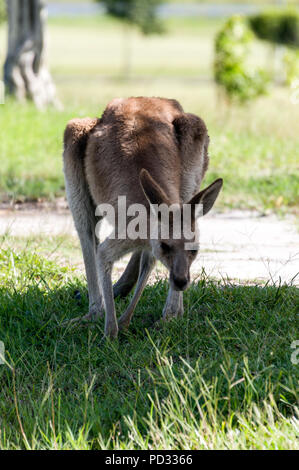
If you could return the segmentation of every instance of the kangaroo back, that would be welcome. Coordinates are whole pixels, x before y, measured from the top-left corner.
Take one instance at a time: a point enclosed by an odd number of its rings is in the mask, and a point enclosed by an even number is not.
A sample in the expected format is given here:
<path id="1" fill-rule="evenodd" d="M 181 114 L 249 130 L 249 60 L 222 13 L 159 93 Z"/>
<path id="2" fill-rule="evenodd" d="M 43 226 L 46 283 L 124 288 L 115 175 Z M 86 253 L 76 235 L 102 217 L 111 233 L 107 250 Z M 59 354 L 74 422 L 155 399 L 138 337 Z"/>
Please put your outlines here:
<path id="1" fill-rule="evenodd" d="M 88 139 L 85 165 L 87 181 L 93 198 L 96 204 L 107 202 L 114 204 L 118 195 L 125 195 L 129 203 L 137 202 L 147 204 L 139 184 L 139 174 L 142 169 L 146 169 L 163 188 L 169 199 L 173 202 L 184 202 L 194 195 L 199 188 L 200 184 L 208 165 L 208 145 L 209 141 L 205 124 L 198 116 L 185 113 L 177 101 L 158 98 L 141 98 L 115 99 L 107 106 L 101 119 L 96 124 Z"/>

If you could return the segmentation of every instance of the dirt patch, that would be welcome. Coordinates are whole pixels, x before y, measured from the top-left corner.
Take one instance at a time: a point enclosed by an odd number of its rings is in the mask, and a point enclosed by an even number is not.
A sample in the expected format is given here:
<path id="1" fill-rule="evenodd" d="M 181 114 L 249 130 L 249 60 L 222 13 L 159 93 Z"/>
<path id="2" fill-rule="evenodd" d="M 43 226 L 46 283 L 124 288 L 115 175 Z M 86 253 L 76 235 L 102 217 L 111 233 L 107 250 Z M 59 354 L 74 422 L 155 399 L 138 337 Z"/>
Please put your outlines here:
<path id="1" fill-rule="evenodd" d="M 200 220 L 200 237 L 201 251 L 192 268 L 193 278 L 199 277 L 204 270 L 207 276 L 237 282 L 263 283 L 267 282 L 299 284 L 299 235 L 293 220 L 280 220 L 274 215 L 261 216 L 257 213 L 246 211 L 231 211 L 224 213 L 213 213 Z M 53 236 L 62 234 L 75 237 L 76 233 L 71 216 L 64 200 L 52 204 L 28 205 L 21 205 L 12 209 L 8 206 L 0 208 L 0 236 L 6 233 L 12 236 L 25 237 L 37 235 Z M 117 273 L 123 269 L 126 263 L 127 258 L 117 263 L 115 267 Z M 158 267 L 159 274 L 163 274 L 163 268 Z M 82 262 L 79 267 L 83 268 Z"/>

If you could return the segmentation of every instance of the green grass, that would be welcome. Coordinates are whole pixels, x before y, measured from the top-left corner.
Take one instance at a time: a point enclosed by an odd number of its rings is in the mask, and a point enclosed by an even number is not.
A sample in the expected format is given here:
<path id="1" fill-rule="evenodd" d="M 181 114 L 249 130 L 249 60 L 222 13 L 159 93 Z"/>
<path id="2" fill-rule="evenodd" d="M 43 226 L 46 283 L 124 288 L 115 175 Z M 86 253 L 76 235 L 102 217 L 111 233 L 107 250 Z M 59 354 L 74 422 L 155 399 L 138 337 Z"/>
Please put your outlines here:
<path id="1" fill-rule="evenodd" d="M 299 143 L 295 128 L 291 126 L 289 107 L 284 96 L 276 96 L 270 104 L 266 98 L 250 110 L 233 110 L 229 117 L 224 109 L 219 109 L 217 118 L 210 109 L 211 103 L 207 101 L 208 92 L 213 100 L 212 90 L 207 88 L 205 97 L 203 90 L 199 90 L 197 100 L 195 95 L 191 104 L 191 91 L 182 90 L 182 97 L 170 92 L 167 96 L 176 96 L 186 103 L 185 108 L 198 113 L 206 119 L 211 139 L 210 154 L 211 158 L 206 183 L 211 182 L 213 178 L 223 177 L 225 183 L 224 190 L 217 204 L 218 208 L 227 207 L 256 208 L 262 212 L 268 209 L 284 211 L 295 210 L 298 205 L 299 183 L 298 173 Z M 60 112 L 51 110 L 46 113 L 39 113 L 31 106 L 18 106 L 13 103 L 7 103 L 1 110 L 0 125 L 6 129 L 6 135 L 0 142 L 1 169 L 0 174 L 0 192 L 2 200 L 28 200 L 40 198 L 53 198 L 64 194 L 64 183 L 62 169 L 62 134 L 66 123 L 71 117 L 87 115 L 100 115 L 106 101 L 112 98 L 113 92 L 104 100 L 99 100 L 99 106 L 88 104 L 85 109 L 76 107 Z M 119 89 L 130 96 L 133 86 L 120 84 Z M 281 105 L 280 117 L 273 114 L 275 107 Z M 165 84 L 159 87 L 164 89 L 163 95 L 167 95 L 166 88 L 171 88 Z M 272 116 L 272 122 L 267 121 L 268 115 Z"/>
<path id="2" fill-rule="evenodd" d="M 27 249 L 23 251 L 4 248 L 2 243 L 0 254 L 0 339 L 5 345 L 5 365 L 0 365 L 0 448 L 67 449 L 298 449 L 298 418 L 297 401 L 298 367 L 291 362 L 291 343 L 296 337 L 298 314 L 298 289 L 286 286 L 261 288 L 214 283 L 202 277 L 185 294 L 185 317 L 166 324 L 154 323 L 160 319 L 168 283 L 160 282 L 146 288 L 128 333 L 121 334 L 117 342 L 102 341 L 103 321 L 93 328 L 62 326 L 63 321 L 86 312 L 88 305 L 85 283 L 71 271 Z M 78 289 L 82 294 L 82 304 L 78 305 L 73 293 Z M 117 301 L 117 313 L 123 311 L 127 301 Z"/>

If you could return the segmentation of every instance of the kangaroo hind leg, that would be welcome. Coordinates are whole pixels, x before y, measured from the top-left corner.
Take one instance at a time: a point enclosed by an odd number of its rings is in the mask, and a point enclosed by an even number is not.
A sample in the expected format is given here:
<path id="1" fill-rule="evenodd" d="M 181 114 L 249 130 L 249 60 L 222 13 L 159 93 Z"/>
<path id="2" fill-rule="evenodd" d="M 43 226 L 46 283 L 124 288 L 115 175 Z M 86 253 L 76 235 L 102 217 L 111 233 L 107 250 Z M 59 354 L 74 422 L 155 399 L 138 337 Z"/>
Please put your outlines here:
<path id="1" fill-rule="evenodd" d="M 70 122 L 66 130 L 65 135 L 64 168 L 67 198 L 77 232 L 80 240 L 84 261 L 88 286 L 89 300 L 89 310 L 88 314 L 77 320 L 90 321 L 96 321 L 103 313 L 102 298 L 99 285 L 99 281 L 96 257 L 96 247 L 95 228 L 96 224 L 95 209 L 93 202 L 91 198 L 85 176 L 84 165 L 84 156 L 87 139 L 87 134 L 95 123 L 95 120 L 87 119 L 80 119 Z"/>

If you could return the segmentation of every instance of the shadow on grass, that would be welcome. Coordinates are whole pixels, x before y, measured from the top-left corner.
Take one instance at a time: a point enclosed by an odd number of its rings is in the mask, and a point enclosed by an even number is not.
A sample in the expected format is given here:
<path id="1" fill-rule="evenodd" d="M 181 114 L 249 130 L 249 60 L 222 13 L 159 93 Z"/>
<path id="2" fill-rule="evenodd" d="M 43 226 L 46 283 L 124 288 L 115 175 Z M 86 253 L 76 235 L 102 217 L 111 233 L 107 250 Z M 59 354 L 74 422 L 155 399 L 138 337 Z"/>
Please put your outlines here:
<path id="1" fill-rule="evenodd" d="M 296 302 L 299 293 L 295 288 L 286 286 L 261 288 L 257 287 L 224 285 L 203 280 L 191 286 L 185 295 L 185 316 L 165 324 L 156 322 L 160 319 L 167 292 L 167 282 L 160 282 L 145 289 L 128 332 L 120 334 L 118 341 L 102 341 L 104 320 L 91 327 L 81 326 L 66 328 L 61 324 L 66 320 L 88 312 L 88 297 L 85 285 L 78 280 L 48 272 L 30 285 L 12 281 L 0 289 L 0 340 L 4 342 L 7 365 L 0 366 L 1 396 L 0 407 L 1 427 L 16 442 L 22 442 L 21 424 L 26 436 L 35 435 L 39 430 L 64 433 L 68 428 L 75 434 L 84 429 L 92 446 L 97 448 L 99 433 L 107 443 L 111 435 L 128 436 L 130 432 L 130 419 L 135 420 L 142 435 L 147 433 L 149 413 L 153 412 L 153 400 L 161 404 L 172 392 L 169 384 L 176 380 L 180 383 L 188 375 L 194 388 L 188 399 L 191 412 L 200 419 L 197 400 L 207 412 L 211 406 L 220 422 L 246 410 L 251 403 L 262 404 L 271 394 L 284 414 L 291 412 L 296 400 L 296 369 L 291 362 L 291 343 L 296 337 Z M 118 315 L 124 310 L 128 301 L 117 300 L 116 304 Z M 81 302 L 73 295 L 77 291 L 81 292 Z M 206 386 L 209 391 L 208 398 L 203 392 Z"/>

